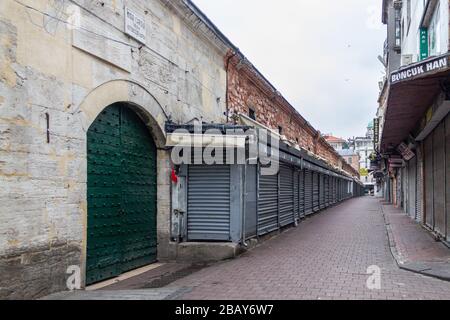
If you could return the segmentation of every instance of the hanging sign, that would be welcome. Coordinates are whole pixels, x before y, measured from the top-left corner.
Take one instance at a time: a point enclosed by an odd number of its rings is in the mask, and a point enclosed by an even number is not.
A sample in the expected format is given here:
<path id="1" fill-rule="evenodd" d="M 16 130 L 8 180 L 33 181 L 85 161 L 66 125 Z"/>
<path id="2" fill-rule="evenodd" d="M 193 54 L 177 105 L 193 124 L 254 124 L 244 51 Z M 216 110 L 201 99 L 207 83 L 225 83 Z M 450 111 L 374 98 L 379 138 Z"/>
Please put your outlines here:
<path id="1" fill-rule="evenodd" d="M 397 151 L 402 155 L 403 159 L 404 159 L 407 161 L 411 160 L 415 155 L 413 151 L 411 151 L 409 147 L 403 142 L 397 147 Z"/>
<path id="2" fill-rule="evenodd" d="M 424 59 L 428 58 L 428 29 L 424 27 L 420 28 L 420 60 L 424 60 Z"/>
<path id="3" fill-rule="evenodd" d="M 146 30 L 145 21 L 144 17 L 141 16 L 137 14 L 129 8 L 125 7 L 125 33 L 142 43 L 145 43 L 146 39 Z"/>
<path id="4" fill-rule="evenodd" d="M 436 58 L 421 62 L 422 63 L 415 64 L 409 67 L 401 69 L 397 71 L 392 72 L 391 77 L 391 84 L 393 84 L 401 81 L 410 79 L 414 78 L 418 76 L 425 75 L 429 73 L 434 73 L 438 71 L 448 69 L 448 55 L 447 55 Z"/>

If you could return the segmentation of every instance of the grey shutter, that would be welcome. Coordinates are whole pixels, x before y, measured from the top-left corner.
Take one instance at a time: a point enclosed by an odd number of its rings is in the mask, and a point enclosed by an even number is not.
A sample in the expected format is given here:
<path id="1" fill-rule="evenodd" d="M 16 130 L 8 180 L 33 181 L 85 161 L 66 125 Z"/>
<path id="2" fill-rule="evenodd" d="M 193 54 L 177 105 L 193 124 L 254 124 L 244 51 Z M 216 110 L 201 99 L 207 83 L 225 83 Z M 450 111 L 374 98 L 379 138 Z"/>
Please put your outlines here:
<path id="1" fill-rule="evenodd" d="M 326 176 L 325 186 L 326 200 L 326 205 L 328 208 L 331 204 L 331 193 L 330 188 L 331 178 L 330 176 Z"/>
<path id="2" fill-rule="evenodd" d="M 293 175 L 294 179 L 293 183 L 294 203 L 294 215 L 296 220 L 300 219 L 299 206 L 299 176 L 300 172 L 298 170 L 294 170 Z"/>
<path id="3" fill-rule="evenodd" d="M 320 173 L 319 174 L 319 209 L 323 209 L 325 206 L 325 196 L 324 179 L 324 174 Z"/>
<path id="4" fill-rule="evenodd" d="M 214 165 L 210 166 L 206 165 L 193 165 L 188 167 L 188 205 L 187 220 L 188 240 L 213 240 L 226 241 L 230 240 L 230 167 L 223 165 Z"/>
<path id="5" fill-rule="evenodd" d="M 258 235 L 262 235 L 273 231 L 278 229 L 278 175 L 263 175 L 259 174 L 259 183 L 258 210 Z"/>
<path id="6" fill-rule="evenodd" d="M 416 197 L 416 218 L 415 216 L 416 221 L 423 223 L 423 206 L 424 200 L 423 202 L 424 197 L 423 190 L 424 186 L 423 173 L 423 156 L 421 151 L 421 147 L 417 148 L 417 154 L 416 159 L 417 157 L 416 166 L 417 164 L 416 171 L 416 188 L 417 192 Z"/>
<path id="7" fill-rule="evenodd" d="M 447 222 L 447 241 L 449 241 L 450 243 L 450 116 L 449 114 L 446 118 L 445 123 L 445 142 L 446 140 L 445 149 L 445 170 L 446 176 L 445 180 L 446 192 L 446 202 Z"/>
<path id="8" fill-rule="evenodd" d="M 313 174 L 313 211 L 315 212 L 319 210 L 319 198 L 320 194 L 319 189 L 319 173 L 314 171 Z"/>
<path id="9" fill-rule="evenodd" d="M 313 211 L 313 184 L 312 171 L 308 170 L 305 170 L 305 215 L 309 215 L 314 212 Z"/>
<path id="10" fill-rule="evenodd" d="M 434 203 L 433 207 L 434 215 L 434 221 L 435 231 L 445 237 L 446 231 L 446 224 L 445 201 L 445 191 L 446 187 L 445 178 L 445 131 L 444 122 L 441 122 L 434 131 L 433 136 L 433 198 Z"/>
<path id="11" fill-rule="evenodd" d="M 417 156 L 415 157 L 409 161 L 408 166 L 408 189 L 409 193 L 408 198 L 408 212 L 409 216 L 413 219 L 415 219 L 416 214 L 415 210 L 416 202 L 416 180 Z"/>
<path id="12" fill-rule="evenodd" d="M 282 164 L 280 167 L 280 188 L 279 209 L 280 215 L 279 220 L 281 226 L 285 226 L 294 222 L 294 205 L 293 174 L 293 170 L 288 166 Z"/>
<path id="13" fill-rule="evenodd" d="M 305 170 L 303 170 L 299 172 L 299 212 L 301 218 L 303 218 L 305 215 Z"/>
<path id="14" fill-rule="evenodd" d="M 332 185 L 333 191 L 332 190 L 333 196 L 333 204 L 337 203 L 337 178 L 335 177 L 333 177 Z"/>
<path id="15" fill-rule="evenodd" d="M 449 241 L 450 243 L 450 113 L 446 118 L 445 122 L 446 136 L 445 140 L 446 142 L 445 150 L 446 154 L 445 153 L 446 163 L 446 203 L 447 225 L 447 232 L 446 237 L 448 242 Z"/>
<path id="16" fill-rule="evenodd" d="M 424 154 L 425 158 L 424 161 L 424 168 L 425 196 L 425 223 L 431 228 L 433 228 L 433 223 L 434 219 L 433 214 L 433 143 L 432 134 L 425 139 L 424 150 Z"/>

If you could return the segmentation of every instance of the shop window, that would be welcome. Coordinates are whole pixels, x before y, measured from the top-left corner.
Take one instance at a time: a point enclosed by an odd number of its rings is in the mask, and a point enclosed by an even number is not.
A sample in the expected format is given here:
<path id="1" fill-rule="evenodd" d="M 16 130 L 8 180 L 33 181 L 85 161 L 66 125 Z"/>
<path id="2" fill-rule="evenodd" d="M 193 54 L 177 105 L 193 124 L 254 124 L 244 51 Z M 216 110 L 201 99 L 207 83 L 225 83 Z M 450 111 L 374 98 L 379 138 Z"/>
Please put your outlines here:
<path id="1" fill-rule="evenodd" d="M 248 115 L 251 119 L 256 120 L 256 113 L 254 109 L 253 108 L 249 108 Z"/>

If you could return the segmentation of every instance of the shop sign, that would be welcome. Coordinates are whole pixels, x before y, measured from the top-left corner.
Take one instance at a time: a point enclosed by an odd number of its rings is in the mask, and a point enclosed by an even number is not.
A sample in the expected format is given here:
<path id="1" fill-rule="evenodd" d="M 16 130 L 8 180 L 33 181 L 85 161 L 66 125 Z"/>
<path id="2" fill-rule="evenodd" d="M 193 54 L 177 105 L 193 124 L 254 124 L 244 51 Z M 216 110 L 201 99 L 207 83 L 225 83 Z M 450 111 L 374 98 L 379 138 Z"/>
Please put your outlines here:
<path id="1" fill-rule="evenodd" d="M 413 151 L 403 142 L 397 147 L 397 151 L 402 155 L 403 159 L 404 159 L 407 161 L 411 160 L 415 155 Z"/>
<path id="2" fill-rule="evenodd" d="M 445 57 L 440 57 L 422 62 L 418 64 L 414 64 L 413 66 L 396 71 L 391 74 L 391 84 L 393 84 L 405 80 L 411 79 L 428 73 L 432 73 L 441 70 L 448 69 L 448 55 L 443 56 Z"/>
<path id="3" fill-rule="evenodd" d="M 428 29 L 423 27 L 421 28 L 420 29 L 420 60 L 424 60 L 428 58 Z"/>

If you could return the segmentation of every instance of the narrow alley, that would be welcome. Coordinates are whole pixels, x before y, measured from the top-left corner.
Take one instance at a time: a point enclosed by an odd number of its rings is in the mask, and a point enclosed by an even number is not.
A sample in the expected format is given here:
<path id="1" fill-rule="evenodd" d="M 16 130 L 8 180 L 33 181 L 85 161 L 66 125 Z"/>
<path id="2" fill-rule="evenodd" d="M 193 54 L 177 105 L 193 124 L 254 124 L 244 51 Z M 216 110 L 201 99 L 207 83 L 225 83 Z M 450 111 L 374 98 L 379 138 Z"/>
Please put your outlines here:
<path id="1" fill-rule="evenodd" d="M 390 251 L 388 235 L 383 215 L 382 204 L 379 199 L 372 197 L 362 197 L 349 200 L 302 221 L 297 228 L 290 229 L 236 259 L 218 263 L 173 282 L 164 288 L 154 289 L 126 290 L 126 280 L 121 286 L 122 290 L 108 291 L 108 287 L 95 291 L 83 291 L 76 294 L 64 293 L 51 296 L 52 299 L 126 299 L 130 298 L 149 299 L 217 299 L 221 300 L 262 299 L 293 299 L 340 299 L 450 299 L 450 282 L 428 277 L 400 269 L 397 265 Z M 366 283 L 369 276 L 366 272 L 368 267 L 374 265 L 381 268 L 381 289 L 368 290 Z M 140 279 L 134 279 L 135 284 Z"/>

